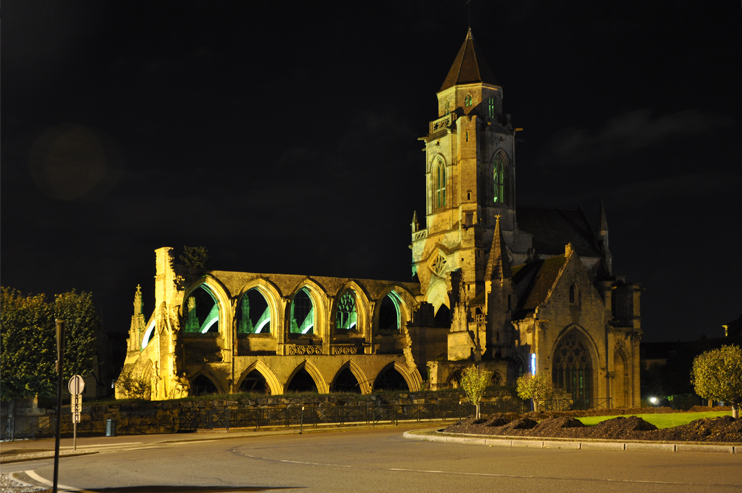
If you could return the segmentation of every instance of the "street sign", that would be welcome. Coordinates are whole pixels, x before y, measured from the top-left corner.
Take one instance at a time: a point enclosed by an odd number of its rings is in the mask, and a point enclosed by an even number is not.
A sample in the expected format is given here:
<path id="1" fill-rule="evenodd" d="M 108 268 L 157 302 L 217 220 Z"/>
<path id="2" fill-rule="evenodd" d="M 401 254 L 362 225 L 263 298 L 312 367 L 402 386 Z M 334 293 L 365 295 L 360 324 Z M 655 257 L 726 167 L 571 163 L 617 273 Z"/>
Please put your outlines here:
<path id="1" fill-rule="evenodd" d="M 79 375 L 74 375 L 69 381 L 68 385 L 68 389 L 71 395 L 79 395 L 83 392 L 85 385 L 83 378 Z"/>
<path id="2" fill-rule="evenodd" d="M 82 395 L 71 395 L 71 408 L 73 423 L 80 423 L 81 419 L 82 403 Z"/>

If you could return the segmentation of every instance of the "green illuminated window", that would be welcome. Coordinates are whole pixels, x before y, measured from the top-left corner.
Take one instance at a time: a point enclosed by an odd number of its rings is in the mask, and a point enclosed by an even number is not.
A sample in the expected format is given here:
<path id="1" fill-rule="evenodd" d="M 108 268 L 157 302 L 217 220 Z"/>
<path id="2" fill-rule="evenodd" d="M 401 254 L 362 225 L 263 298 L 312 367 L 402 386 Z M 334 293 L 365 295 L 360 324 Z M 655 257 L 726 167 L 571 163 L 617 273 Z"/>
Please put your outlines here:
<path id="1" fill-rule="evenodd" d="M 495 98 L 493 97 L 489 97 L 488 100 L 488 104 L 489 118 L 494 119 L 496 118 L 496 113 Z"/>
<path id="2" fill-rule="evenodd" d="M 448 101 L 446 101 L 445 106 L 445 115 L 449 115 L 450 113 L 450 102 Z"/>
<path id="3" fill-rule="evenodd" d="M 438 160 L 435 172 L 435 207 L 436 209 L 444 207 L 446 204 L 446 176 L 445 165 L 442 160 Z"/>
<path id="4" fill-rule="evenodd" d="M 357 317 L 355 296 L 352 290 L 347 290 L 341 297 L 338 303 L 338 307 L 336 313 L 336 329 L 343 330 L 357 329 Z"/>
<path id="5" fill-rule="evenodd" d="M 465 106 L 469 107 L 472 106 L 473 97 L 469 94 L 467 94 L 465 98 Z"/>
<path id="6" fill-rule="evenodd" d="M 242 296 L 237 313 L 237 330 L 238 334 L 270 333 L 271 329 L 271 316 L 267 301 L 258 289 L 251 289 Z"/>
<path id="7" fill-rule="evenodd" d="M 187 311 L 184 332 L 189 333 L 197 333 L 218 332 L 219 326 L 219 308 L 216 298 L 207 285 L 203 284 L 192 291 L 188 298 L 186 303 Z"/>
<path id="8" fill-rule="evenodd" d="M 313 303 L 306 288 L 302 288 L 294 297 L 291 305 L 290 324 L 290 332 L 296 334 L 313 334 L 315 322 Z"/>

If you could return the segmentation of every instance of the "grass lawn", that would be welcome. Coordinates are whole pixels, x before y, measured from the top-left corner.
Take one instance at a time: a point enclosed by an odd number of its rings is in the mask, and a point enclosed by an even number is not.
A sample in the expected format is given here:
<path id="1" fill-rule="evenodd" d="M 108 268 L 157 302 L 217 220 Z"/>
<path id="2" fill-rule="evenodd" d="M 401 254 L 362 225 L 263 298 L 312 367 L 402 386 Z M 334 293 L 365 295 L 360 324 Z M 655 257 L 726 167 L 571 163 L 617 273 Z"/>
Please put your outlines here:
<path id="1" fill-rule="evenodd" d="M 687 424 L 697 419 L 718 417 L 720 416 L 731 415 L 731 411 L 723 411 L 719 412 L 680 413 L 656 414 L 637 414 L 637 416 L 661 429 Z M 584 424 L 588 426 L 592 426 L 602 421 L 614 418 L 619 416 L 591 416 L 576 418 Z M 625 417 L 632 415 L 618 415 Z"/>

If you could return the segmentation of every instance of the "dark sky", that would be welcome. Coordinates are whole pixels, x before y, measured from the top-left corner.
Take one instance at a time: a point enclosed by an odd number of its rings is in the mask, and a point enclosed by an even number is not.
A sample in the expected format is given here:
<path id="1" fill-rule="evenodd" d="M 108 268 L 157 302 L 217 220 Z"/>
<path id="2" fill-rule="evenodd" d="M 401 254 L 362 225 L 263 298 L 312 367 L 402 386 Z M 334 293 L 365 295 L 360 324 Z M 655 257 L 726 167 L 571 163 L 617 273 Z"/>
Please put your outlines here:
<path id="1" fill-rule="evenodd" d="M 358 2 L 34 2 L 5 2 L 2 22 L 2 284 L 28 292 L 92 291 L 101 309 L 106 331 L 127 331 L 136 284 L 143 284 L 147 312 L 153 310 L 154 249 L 163 246 L 206 245 L 214 268 L 224 270 L 410 280 L 410 216 L 424 211 L 424 154 L 419 140 L 436 114 L 436 93 L 465 37 L 468 24 L 464 0 Z M 740 243 L 742 171 L 742 90 L 742 5 L 737 1 L 472 1 L 472 32 L 504 89 L 504 105 L 523 140 L 517 149 L 518 201 L 522 205 L 582 206 L 596 222 L 599 199 L 605 199 L 616 273 L 643 284 L 643 325 L 646 342 L 722 336 L 721 325 L 742 314 Z"/>

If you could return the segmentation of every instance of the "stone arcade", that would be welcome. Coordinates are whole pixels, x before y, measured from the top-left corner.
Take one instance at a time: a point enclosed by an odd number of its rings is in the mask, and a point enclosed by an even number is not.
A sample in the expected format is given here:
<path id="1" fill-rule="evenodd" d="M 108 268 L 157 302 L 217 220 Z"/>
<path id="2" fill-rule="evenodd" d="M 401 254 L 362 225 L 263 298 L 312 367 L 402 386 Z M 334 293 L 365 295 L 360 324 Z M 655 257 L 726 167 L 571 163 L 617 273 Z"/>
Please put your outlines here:
<path id="1" fill-rule="evenodd" d="M 415 213 L 412 222 L 412 263 L 417 282 L 406 282 L 215 271 L 199 277 L 174 264 L 170 247 L 156 250 L 155 311 L 145 321 L 139 286 L 136 291 L 125 370 L 152 383 L 151 399 L 166 399 L 207 392 L 229 393 L 263 390 L 275 394 L 307 390 L 369 393 L 381 389 L 443 389 L 457 386 L 462 369 L 475 363 L 494 372 L 493 384 L 513 384 L 517 377 L 532 368 L 550 374 L 555 385 L 573 399 L 619 407 L 639 405 L 640 287 L 613 275 L 607 222 L 602 203 L 594 230 L 582 209 L 516 207 L 515 166 L 515 135 L 517 130 L 502 110 L 503 92 L 469 32 L 438 94 L 438 118 L 430 123 L 426 137 L 426 195 L 425 228 L 421 228 Z"/>

